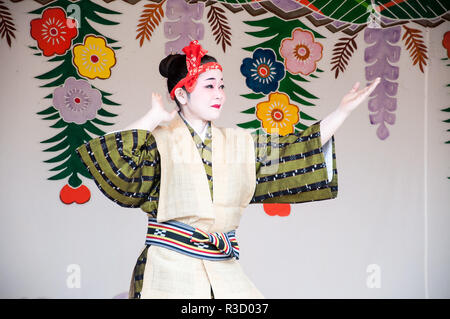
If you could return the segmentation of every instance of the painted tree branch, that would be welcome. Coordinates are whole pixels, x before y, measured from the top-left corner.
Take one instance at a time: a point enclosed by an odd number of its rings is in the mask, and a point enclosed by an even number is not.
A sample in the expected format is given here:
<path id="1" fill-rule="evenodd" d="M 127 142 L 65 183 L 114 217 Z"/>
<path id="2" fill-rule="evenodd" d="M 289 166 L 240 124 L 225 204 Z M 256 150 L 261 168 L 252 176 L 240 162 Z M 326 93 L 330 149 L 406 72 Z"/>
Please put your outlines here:
<path id="1" fill-rule="evenodd" d="M 231 46 L 231 29 L 228 23 L 228 19 L 225 15 L 225 10 L 221 8 L 214 5 L 210 5 L 207 16 L 208 20 L 212 28 L 213 34 L 215 36 L 215 40 L 217 44 L 221 44 L 224 52 L 226 51 L 226 45 Z"/>
<path id="2" fill-rule="evenodd" d="M 144 5 L 144 9 L 141 15 L 138 26 L 136 39 L 140 39 L 140 46 L 142 47 L 144 41 L 146 38 L 149 42 L 153 32 L 160 23 L 164 16 L 164 12 L 162 7 L 166 0 L 164 0 L 157 4 L 152 3 Z"/>
<path id="3" fill-rule="evenodd" d="M 333 52 L 333 57 L 331 63 L 333 66 L 331 70 L 335 70 L 335 78 L 337 78 L 340 72 L 344 72 L 348 63 L 348 61 L 352 55 L 355 49 L 357 51 L 357 45 L 355 39 L 357 35 L 350 38 L 339 38 L 340 42 L 336 43 Z"/>
<path id="4" fill-rule="evenodd" d="M 9 13 L 9 8 L 4 5 L 3 6 L 4 2 L 0 0 L 0 35 L 2 39 L 6 36 L 6 40 L 9 46 L 11 47 L 11 36 L 15 38 L 14 31 L 16 30 L 14 27 L 13 19 L 10 12 Z"/>
<path id="5" fill-rule="evenodd" d="M 423 40 L 423 35 L 421 35 L 421 31 L 417 29 L 410 28 L 404 25 L 405 32 L 402 38 L 402 41 L 406 39 L 405 44 L 407 45 L 407 49 L 410 53 L 410 57 L 411 57 L 413 61 L 413 65 L 418 64 L 420 69 L 423 74 L 424 71 L 423 66 L 427 64 L 426 60 L 428 59 L 427 54 L 427 48 Z"/>

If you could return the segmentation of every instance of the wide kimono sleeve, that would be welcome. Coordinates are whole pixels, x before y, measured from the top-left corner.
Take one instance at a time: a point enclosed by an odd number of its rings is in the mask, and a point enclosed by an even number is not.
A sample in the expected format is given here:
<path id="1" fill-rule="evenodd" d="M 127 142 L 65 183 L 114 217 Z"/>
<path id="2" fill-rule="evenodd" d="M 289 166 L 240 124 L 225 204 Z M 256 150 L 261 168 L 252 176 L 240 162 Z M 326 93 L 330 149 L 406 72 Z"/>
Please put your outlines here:
<path id="1" fill-rule="evenodd" d="M 145 130 L 134 129 L 130 130 L 113 132 L 93 139 L 77 148 L 76 152 L 88 170 L 82 174 L 89 178 L 93 178 L 97 186 L 105 196 L 121 206 L 141 209 L 156 216 L 157 204 L 159 195 L 160 173 L 160 160 L 154 136 L 150 132 Z"/>
<path id="2" fill-rule="evenodd" d="M 256 187 L 254 195 L 250 203 L 297 203 L 322 200 L 336 198 L 338 186 L 334 136 L 322 146 L 320 135 L 320 121 L 315 123 L 302 132 L 296 132 L 283 136 L 263 134 L 258 131 L 252 132 L 252 136 L 255 142 L 256 170 Z"/>

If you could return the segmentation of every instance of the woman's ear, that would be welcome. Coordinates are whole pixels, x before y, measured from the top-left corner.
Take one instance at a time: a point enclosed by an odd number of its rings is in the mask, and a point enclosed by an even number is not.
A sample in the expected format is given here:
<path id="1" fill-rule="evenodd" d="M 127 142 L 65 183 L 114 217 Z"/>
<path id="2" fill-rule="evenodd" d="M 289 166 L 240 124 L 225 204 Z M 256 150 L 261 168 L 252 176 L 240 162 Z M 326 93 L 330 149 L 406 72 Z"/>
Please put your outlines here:
<path id="1" fill-rule="evenodd" d="M 181 105 L 183 105 L 187 104 L 188 99 L 187 92 L 182 88 L 177 88 L 175 91 L 175 97 Z"/>

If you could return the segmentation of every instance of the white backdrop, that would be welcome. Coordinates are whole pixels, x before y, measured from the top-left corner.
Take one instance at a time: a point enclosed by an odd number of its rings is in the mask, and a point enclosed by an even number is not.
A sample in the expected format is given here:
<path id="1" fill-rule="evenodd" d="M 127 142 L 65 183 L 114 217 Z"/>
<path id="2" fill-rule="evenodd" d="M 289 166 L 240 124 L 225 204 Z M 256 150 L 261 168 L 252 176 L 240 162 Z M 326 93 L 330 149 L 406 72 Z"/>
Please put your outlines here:
<path id="1" fill-rule="evenodd" d="M 429 59 L 424 74 L 413 66 L 404 47 L 398 64 L 400 72 L 395 125 L 389 127 L 390 137 L 383 141 L 376 137 L 376 127 L 369 124 L 367 100 L 351 115 L 335 135 L 340 194 L 333 200 L 292 205 L 292 213 L 286 217 L 271 217 L 264 213 L 262 205 L 250 205 L 246 210 L 237 233 L 241 251 L 241 265 L 266 298 L 450 298 L 450 214 L 449 145 L 444 144 L 449 138 L 447 116 L 441 109 L 448 107 L 449 72 L 441 58 L 446 54 L 441 38 L 450 27 L 448 21 L 433 29 L 417 28 L 425 31 Z M 40 142 L 58 133 L 36 113 L 49 106 L 49 100 L 42 98 L 52 92 L 53 88 L 38 88 L 48 82 L 33 78 L 55 67 L 42 56 L 34 56 L 28 46 L 36 44 L 30 35 L 30 20 L 37 17 L 26 13 L 41 6 L 34 2 L 25 1 L 10 6 L 16 21 L 16 36 L 10 49 L 3 38 L 0 43 L 1 79 L 1 196 L 0 234 L 1 244 L 0 275 L 0 298 L 120 298 L 128 289 L 132 270 L 145 240 L 147 215 L 138 209 L 122 208 L 103 196 L 92 180 L 82 179 L 92 193 L 90 201 L 82 205 L 61 203 L 58 192 L 68 181 L 49 181 L 51 165 L 43 162 L 51 156 L 42 150 L 50 146 Z M 107 5 L 100 1 L 94 1 L 124 14 L 113 16 L 118 26 L 94 25 L 96 29 L 118 40 L 117 64 L 108 80 L 89 80 L 92 84 L 113 94 L 111 98 L 121 106 L 106 108 L 117 114 L 114 127 L 102 128 L 107 131 L 119 130 L 143 115 L 149 107 L 151 91 L 166 93 L 166 88 L 157 67 L 164 54 L 163 27 L 157 28 L 150 41 L 140 48 L 133 32 L 142 6 L 115 1 Z M 223 64 L 228 102 L 217 125 L 231 127 L 250 119 L 242 112 L 249 102 L 238 95 L 249 93 L 239 69 L 241 61 L 251 53 L 241 49 L 256 41 L 244 33 L 250 29 L 241 21 L 253 19 L 244 12 L 228 15 L 233 34 L 231 51 L 224 54 L 208 31 L 201 42 L 210 44 L 207 50 Z M 324 51 L 319 67 L 326 71 L 317 80 L 304 84 L 307 90 L 320 97 L 315 107 L 305 107 L 310 115 L 321 119 L 334 110 L 342 97 L 357 80 L 365 86 L 363 50 L 357 50 L 345 73 L 336 81 L 330 67 L 332 42 L 339 36 L 322 28 Z M 74 272 L 80 275 L 80 287 L 71 287 Z M 378 286 L 371 287 L 373 276 L 378 276 Z M 359 36 L 358 48 L 367 46 Z M 303 23 L 314 29 L 306 18 Z"/>

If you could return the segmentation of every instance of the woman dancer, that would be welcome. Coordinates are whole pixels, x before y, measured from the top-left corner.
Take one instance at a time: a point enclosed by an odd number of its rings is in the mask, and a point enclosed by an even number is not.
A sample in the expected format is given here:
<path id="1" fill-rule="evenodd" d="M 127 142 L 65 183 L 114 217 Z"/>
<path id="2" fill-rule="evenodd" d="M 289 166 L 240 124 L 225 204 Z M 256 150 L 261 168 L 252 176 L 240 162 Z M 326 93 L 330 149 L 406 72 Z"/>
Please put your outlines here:
<path id="1" fill-rule="evenodd" d="M 140 119 L 125 129 L 92 139 L 78 148 L 77 152 L 102 193 L 120 206 L 140 209 L 148 214 L 148 229 L 145 246 L 140 254 L 133 272 L 129 298 L 264 298 L 261 293 L 244 273 L 239 263 L 239 248 L 235 231 L 245 208 L 252 203 L 298 203 L 336 198 L 337 194 L 337 178 L 334 133 L 347 117 L 375 88 L 379 81 L 378 77 L 370 86 L 358 91 L 359 81 L 342 99 L 337 109 L 322 120 L 312 125 L 302 132 L 295 132 L 284 136 L 262 134 L 238 128 L 227 129 L 216 127 L 213 121 L 219 118 L 226 99 L 222 67 L 195 40 L 179 54 L 170 55 L 161 61 L 159 69 L 162 76 L 166 77 L 171 98 L 176 102 L 177 108 L 171 112 L 166 111 L 160 94 L 152 94 L 152 108 Z M 170 122 L 165 127 L 161 122 Z"/>

